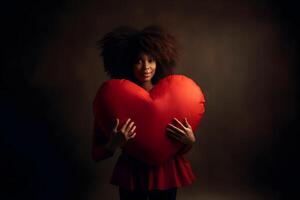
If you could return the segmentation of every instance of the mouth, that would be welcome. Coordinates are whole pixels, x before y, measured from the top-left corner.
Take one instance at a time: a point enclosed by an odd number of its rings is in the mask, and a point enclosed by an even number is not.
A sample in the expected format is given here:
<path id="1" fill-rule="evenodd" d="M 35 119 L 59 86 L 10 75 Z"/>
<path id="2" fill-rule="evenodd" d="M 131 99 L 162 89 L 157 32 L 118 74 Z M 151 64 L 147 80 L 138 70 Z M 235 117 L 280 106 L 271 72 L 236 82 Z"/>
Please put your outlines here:
<path id="1" fill-rule="evenodd" d="M 151 76 L 151 73 L 143 73 L 144 78 L 145 77 L 147 77 Z"/>

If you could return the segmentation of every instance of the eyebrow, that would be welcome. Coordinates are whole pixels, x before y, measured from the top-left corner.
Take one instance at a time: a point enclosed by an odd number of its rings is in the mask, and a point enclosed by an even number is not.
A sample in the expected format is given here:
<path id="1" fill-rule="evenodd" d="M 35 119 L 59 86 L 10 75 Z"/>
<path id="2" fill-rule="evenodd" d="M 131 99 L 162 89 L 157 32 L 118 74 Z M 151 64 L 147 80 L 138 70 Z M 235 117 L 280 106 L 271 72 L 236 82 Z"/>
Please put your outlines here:
<path id="1" fill-rule="evenodd" d="M 150 59 L 154 59 L 154 56 L 150 55 L 151 54 L 146 54 L 149 60 Z M 142 59 L 142 55 L 141 55 L 137 58 Z"/>

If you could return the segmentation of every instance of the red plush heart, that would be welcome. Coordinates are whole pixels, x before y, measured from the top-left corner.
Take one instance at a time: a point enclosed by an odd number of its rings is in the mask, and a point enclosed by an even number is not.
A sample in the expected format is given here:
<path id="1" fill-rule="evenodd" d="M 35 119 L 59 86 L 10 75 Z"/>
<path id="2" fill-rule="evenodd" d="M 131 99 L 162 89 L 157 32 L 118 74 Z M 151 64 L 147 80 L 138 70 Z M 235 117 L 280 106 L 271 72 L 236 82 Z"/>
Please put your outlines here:
<path id="1" fill-rule="evenodd" d="M 204 96 L 199 86 L 192 80 L 182 75 L 171 75 L 162 79 L 148 92 L 144 89 L 131 81 L 124 79 L 112 79 L 103 83 L 98 92 L 94 101 L 94 110 L 96 123 L 103 130 L 103 134 L 110 134 L 116 122 L 116 118 L 120 119 L 119 129 L 129 117 L 135 122 L 136 128 L 136 137 L 130 140 L 123 149 L 126 152 L 136 158 L 151 165 L 155 165 L 159 164 L 175 155 L 178 150 L 182 147 L 182 144 L 167 137 L 166 127 L 175 117 L 183 123 L 186 117 L 194 132 L 194 133 L 204 113 Z"/>

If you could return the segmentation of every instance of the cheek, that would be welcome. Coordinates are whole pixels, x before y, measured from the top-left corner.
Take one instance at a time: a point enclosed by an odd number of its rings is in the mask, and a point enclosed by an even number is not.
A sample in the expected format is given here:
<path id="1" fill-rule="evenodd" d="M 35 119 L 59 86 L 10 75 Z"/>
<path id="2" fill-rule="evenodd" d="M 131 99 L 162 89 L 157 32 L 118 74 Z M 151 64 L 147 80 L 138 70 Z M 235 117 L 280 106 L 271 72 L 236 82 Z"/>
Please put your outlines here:
<path id="1" fill-rule="evenodd" d="M 155 64 L 152 68 L 153 74 L 156 72 L 156 66 Z"/>
<path id="2" fill-rule="evenodd" d="M 141 69 L 141 68 L 137 66 L 135 67 L 134 68 L 134 74 L 136 75 L 140 73 Z"/>

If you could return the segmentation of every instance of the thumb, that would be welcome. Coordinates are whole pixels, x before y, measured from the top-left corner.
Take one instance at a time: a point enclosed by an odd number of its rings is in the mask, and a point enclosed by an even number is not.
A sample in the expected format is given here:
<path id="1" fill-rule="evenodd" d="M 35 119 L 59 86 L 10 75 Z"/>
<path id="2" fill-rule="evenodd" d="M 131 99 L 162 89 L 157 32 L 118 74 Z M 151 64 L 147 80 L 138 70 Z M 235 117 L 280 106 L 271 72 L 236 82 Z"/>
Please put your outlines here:
<path id="1" fill-rule="evenodd" d="M 186 126 L 189 127 L 190 127 L 190 124 L 188 122 L 186 117 L 185 116 L 185 121 L 184 121 Z"/>
<path id="2" fill-rule="evenodd" d="M 114 128 L 114 132 L 117 132 L 118 130 L 119 123 L 119 119 L 117 117 L 116 119 L 116 123 Z"/>

